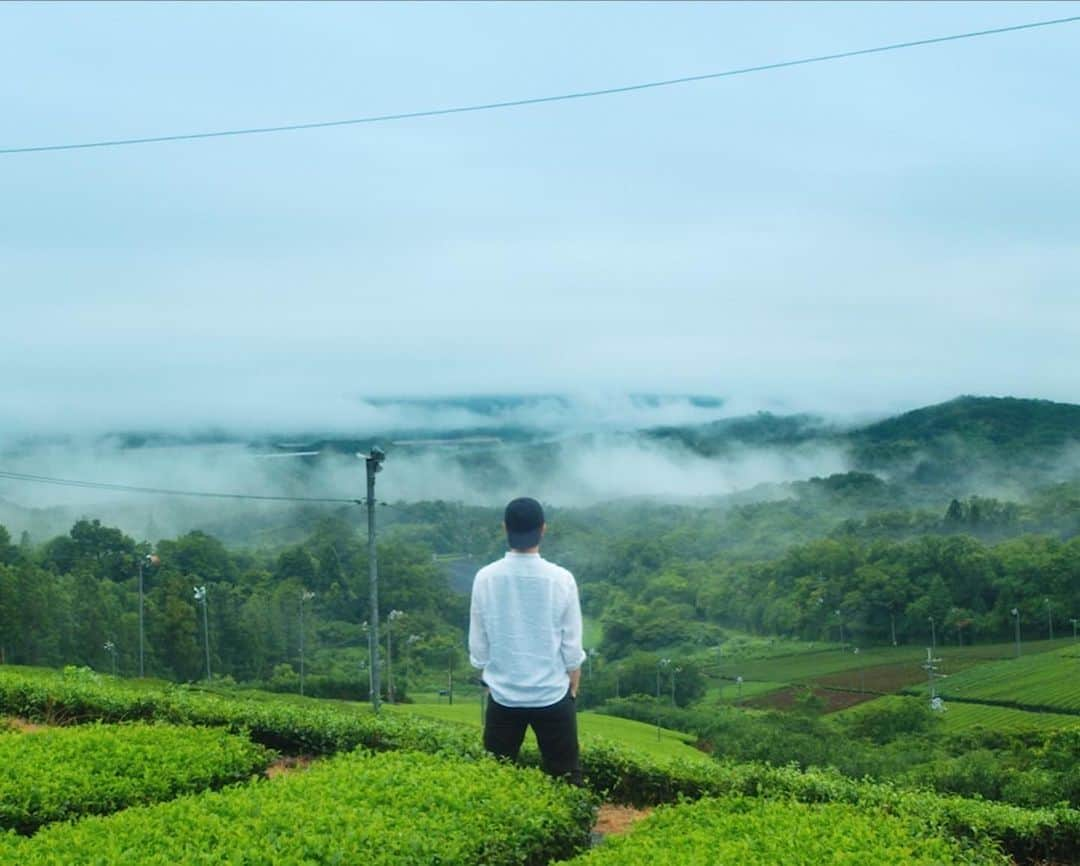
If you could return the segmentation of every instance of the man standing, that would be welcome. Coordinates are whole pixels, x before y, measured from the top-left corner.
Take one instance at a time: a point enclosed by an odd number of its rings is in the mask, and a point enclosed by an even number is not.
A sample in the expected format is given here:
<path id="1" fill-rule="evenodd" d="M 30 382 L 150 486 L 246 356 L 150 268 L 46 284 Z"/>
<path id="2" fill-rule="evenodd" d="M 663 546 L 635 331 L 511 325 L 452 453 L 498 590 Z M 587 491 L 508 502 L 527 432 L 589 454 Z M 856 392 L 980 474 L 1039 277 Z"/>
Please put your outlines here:
<path id="1" fill-rule="evenodd" d="M 570 572 L 539 557 L 539 545 L 546 528 L 543 509 L 534 498 L 517 498 L 505 506 L 504 523 L 510 549 L 504 558 L 482 568 L 475 577 L 472 590 L 469 645 L 471 665 L 483 671 L 483 680 L 490 693 L 485 720 L 484 747 L 494 755 L 516 760 L 528 725 L 534 729 L 546 773 L 580 784 L 581 779 L 576 719 L 576 698 L 585 654 L 582 647 L 582 621 L 577 585 Z"/>

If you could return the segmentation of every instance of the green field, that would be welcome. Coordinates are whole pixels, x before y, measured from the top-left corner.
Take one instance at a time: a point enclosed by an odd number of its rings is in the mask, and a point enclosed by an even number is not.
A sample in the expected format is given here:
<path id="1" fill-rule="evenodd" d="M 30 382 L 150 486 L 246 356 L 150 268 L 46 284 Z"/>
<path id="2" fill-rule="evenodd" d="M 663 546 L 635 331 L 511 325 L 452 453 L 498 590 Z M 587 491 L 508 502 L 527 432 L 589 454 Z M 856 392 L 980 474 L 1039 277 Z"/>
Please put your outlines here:
<path id="1" fill-rule="evenodd" d="M 578 716 L 580 737 L 585 744 L 597 736 L 657 757 L 664 758 L 676 757 L 692 761 L 711 762 L 708 757 L 693 747 L 693 737 L 684 733 L 661 728 L 658 737 L 656 726 L 621 718 L 582 711 Z M 423 702 L 386 706 L 389 712 L 414 714 L 442 720 L 457 722 L 479 727 L 481 719 L 479 702 L 475 698 L 466 702 L 445 703 Z M 531 731 L 526 736 L 526 745 L 535 745 L 535 739 Z"/>
<path id="2" fill-rule="evenodd" d="M 973 700 L 1013 702 L 1030 707 L 1042 707 L 1080 714 L 1080 648 L 1070 645 L 1065 648 L 1038 654 L 1029 653 L 1017 658 L 976 666 L 937 681 L 937 692 L 947 699 L 951 697 Z M 925 684 L 918 691 L 925 692 Z"/>
<path id="3" fill-rule="evenodd" d="M 820 678 L 847 671 L 855 672 L 888 665 L 910 664 L 914 671 L 919 671 L 927 653 L 927 648 L 915 646 L 887 647 L 874 647 L 854 652 L 854 648 L 821 650 L 808 643 L 806 652 L 791 655 L 742 661 L 722 661 L 714 668 L 715 672 L 725 677 L 743 676 L 746 681 L 792 684 L 797 683 L 811 683 Z M 942 672 L 959 671 L 986 662 L 1011 658 L 1016 651 L 1012 643 L 966 646 L 939 646 L 936 652 Z M 1036 658 L 1046 653 L 1073 647 L 1071 640 L 1029 642 L 1024 647 L 1025 653 Z"/>
<path id="4" fill-rule="evenodd" d="M 1031 712 L 1004 707 L 956 702 L 946 702 L 945 721 L 946 731 L 957 732 L 979 727 L 1000 731 L 1044 730 L 1074 726 L 1080 727 L 1080 716 Z"/>
<path id="5" fill-rule="evenodd" d="M 1003 732 L 1014 732 L 1058 729 L 1066 727 L 1080 726 L 1080 716 L 1043 712 L 1035 712 L 1005 707 L 946 700 L 941 717 L 946 733 L 958 733 L 979 728 Z M 839 712 L 834 716 L 838 719 L 849 718 L 864 711 L 883 707 L 896 702 L 914 699 L 897 695 L 888 695 Z"/>

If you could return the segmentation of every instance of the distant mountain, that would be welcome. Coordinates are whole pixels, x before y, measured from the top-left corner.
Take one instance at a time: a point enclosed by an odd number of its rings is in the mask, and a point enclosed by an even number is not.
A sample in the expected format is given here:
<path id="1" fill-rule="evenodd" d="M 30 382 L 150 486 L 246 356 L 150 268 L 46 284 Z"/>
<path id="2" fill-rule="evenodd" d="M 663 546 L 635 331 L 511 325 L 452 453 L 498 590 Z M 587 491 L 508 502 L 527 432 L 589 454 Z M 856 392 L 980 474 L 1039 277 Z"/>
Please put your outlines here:
<path id="1" fill-rule="evenodd" d="M 988 464 L 1020 466 L 1051 469 L 1069 445 L 1080 444 L 1080 406 L 1044 400 L 964 396 L 944 403 L 915 410 L 851 432 L 849 437 L 858 466 L 869 469 L 909 468 L 916 473 L 932 465 L 950 474 Z"/>

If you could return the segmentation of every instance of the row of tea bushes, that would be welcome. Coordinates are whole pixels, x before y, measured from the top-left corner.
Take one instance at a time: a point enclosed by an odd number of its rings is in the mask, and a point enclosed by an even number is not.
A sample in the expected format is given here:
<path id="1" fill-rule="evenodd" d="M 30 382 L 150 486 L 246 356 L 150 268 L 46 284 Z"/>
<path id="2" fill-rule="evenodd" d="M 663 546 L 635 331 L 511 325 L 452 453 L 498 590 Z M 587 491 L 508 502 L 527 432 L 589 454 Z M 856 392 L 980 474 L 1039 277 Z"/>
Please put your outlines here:
<path id="1" fill-rule="evenodd" d="M 581 749 L 586 786 L 609 800 L 637 805 L 652 805 L 708 796 L 738 795 L 767 798 L 790 798 L 804 802 L 864 804 L 913 817 L 961 838 L 993 838 L 1018 860 L 1069 859 L 1080 847 L 1080 812 L 1066 808 L 1034 809 L 897 788 L 889 784 L 855 781 L 835 773 L 756 764 L 722 764 L 654 759 L 621 746 L 596 740 Z M 56 718 L 72 720 L 150 718 L 188 724 L 221 725 L 237 732 L 247 731 L 255 741 L 290 754 L 329 754 L 362 746 L 376 751 L 409 750 L 453 756 L 481 757 L 482 747 L 477 729 L 400 714 L 374 715 L 363 708 L 233 699 L 176 687 L 157 689 L 136 688 L 90 674 L 74 672 L 64 674 L 0 668 L 0 712 L 35 718 Z"/>
<path id="2" fill-rule="evenodd" d="M 262 745 L 287 754 L 326 755 L 361 747 L 377 750 L 407 749 L 479 756 L 483 752 L 477 733 L 459 726 L 383 713 L 377 717 L 362 706 L 355 709 L 342 706 L 249 700 L 206 693 L 180 686 L 138 687 L 81 669 L 62 672 L 0 668 L 0 713 L 55 724 L 76 724 L 92 721 L 118 722 L 137 720 L 224 727 L 234 732 L 243 732 Z"/>
<path id="3" fill-rule="evenodd" d="M 487 759 L 474 760 L 405 752 L 377 754 L 356 752 L 317 763 L 304 772 L 125 811 L 110 816 L 45 827 L 33 837 L 0 836 L 0 862 L 32 866 L 113 866 L 192 866 L 212 863 L 293 866 L 323 864 L 486 866 L 536 866 L 572 856 L 587 847 L 594 811 L 593 797 L 583 790 L 549 780 L 537 771 L 512 768 Z"/>
<path id="4" fill-rule="evenodd" d="M 741 796 L 768 799 L 789 799 L 807 803 L 842 803 L 875 809 L 907 818 L 960 839 L 991 839 L 1019 861 L 1030 862 L 1047 859 L 1072 861 L 1080 849 L 1080 811 L 1064 807 L 1049 809 L 1027 809 L 1000 803 L 900 788 L 887 783 L 853 780 L 837 772 L 755 764 L 718 764 L 707 766 L 675 760 L 660 763 L 617 747 L 596 745 L 582 753 L 587 782 L 595 790 L 605 791 L 609 799 L 640 806 L 707 797 Z"/>
<path id="5" fill-rule="evenodd" d="M 623 836 L 609 839 L 602 846 L 569 862 L 575 866 L 684 866 L 688 864 L 733 864 L 737 866 L 862 866 L 866 864 L 902 864 L 912 866 L 1005 866 L 1011 862 L 989 842 L 964 842 L 929 831 L 919 822 L 891 815 L 874 808 L 839 803 L 819 804 L 734 797 L 718 799 L 708 798 L 693 803 L 663 807 Z"/>
<path id="6" fill-rule="evenodd" d="M 73 728 L 54 728 L 36 732 L 0 734 L 0 828 L 29 834 L 46 823 L 93 814 L 106 814 L 134 805 L 161 802 L 189 792 L 197 792 L 251 779 L 265 770 L 273 756 L 270 751 L 244 737 L 229 734 L 220 729 L 137 723 L 120 725 L 96 724 Z"/>

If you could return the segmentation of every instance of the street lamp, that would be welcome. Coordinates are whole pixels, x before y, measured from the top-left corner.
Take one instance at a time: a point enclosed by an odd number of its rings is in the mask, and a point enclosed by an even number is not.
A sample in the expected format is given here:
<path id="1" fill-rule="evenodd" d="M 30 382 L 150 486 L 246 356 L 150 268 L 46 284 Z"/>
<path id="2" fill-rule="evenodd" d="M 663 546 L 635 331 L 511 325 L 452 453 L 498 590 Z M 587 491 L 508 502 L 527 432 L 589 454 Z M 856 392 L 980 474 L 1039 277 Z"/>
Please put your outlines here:
<path id="1" fill-rule="evenodd" d="M 661 673 L 661 669 L 670 666 L 671 662 L 670 658 L 660 658 L 657 663 L 656 687 L 657 739 L 659 742 L 661 733 L 660 716 Z"/>
<path id="2" fill-rule="evenodd" d="M 117 674 L 117 648 L 113 641 L 109 640 L 104 645 L 105 650 L 110 653 L 112 660 L 112 671 L 114 678 Z"/>
<path id="3" fill-rule="evenodd" d="M 671 695 L 672 707 L 676 706 L 675 694 L 676 690 L 676 675 L 683 670 L 681 667 L 673 667 L 671 670 Z"/>
<path id="4" fill-rule="evenodd" d="M 406 679 L 406 689 L 408 689 L 410 680 L 413 657 L 412 647 L 417 643 L 422 640 L 422 635 L 416 634 L 410 634 L 406 641 L 405 671 Z"/>
<path id="5" fill-rule="evenodd" d="M 387 626 L 387 679 L 388 701 L 394 704 L 394 690 L 392 676 L 391 635 L 393 622 L 405 615 L 402 611 L 395 609 L 389 612 Z"/>
<path id="6" fill-rule="evenodd" d="M 207 587 L 204 585 L 194 587 L 194 596 L 197 601 L 201 603 L 203 609 L 204 631 L 204 638 L 206 657 L 206 667 L 207 679 L 208 685 L 211 681 L 211 673 L 208 622 L 208 610 Z"/>
<path id="7" fill-rule="evenodd" d="M 840 641 L 841 650 L 843 649 L 844 643 L 844 635 L 842 615 L 840 610 L 836 608 L 835 613 L 837 616 L 839 621 Z"/>
<path id="8" fill-rule="evenodd" d="M 145 677 L 144 625 L 144 566 L 154 566 L 160 564 L 159 556 L 148 554 L 138 559 L 138 619 L 139 641 L 139 678 Z"/>
<path id="9" fill-rule="evenodd" d="M 928 617 L 931 627 L 931 653 L 936 655 L 936 635 L 935 620 L 933 616 Z"/>
<path id="10" fill-rule="evenodd" d="M 1020 658 L 1021 652 L 1020 614 L 1018 607 L 1011 608 L 1011 613 L 1015 620 L 1015 632 L 1016 656 Z"/>
<path id="11" fill-rule="evenodd" d="M 368 658 L 367 662 L 361 662 L 361 668 L 367 668 L 369 683 L 369 698 L 373 685 L 373 669 L 372 660 L 373 656 L 372 652 L 370 627 L 368 622 L 364 621 L 361 625 L 361 628 L 368 640 Z"/>
<path id="12" fill-rule="evenodd" d="M 300 695 L 304 696 L 305 676 L 305 637 L 304 614 L 304 603 L 314 598 L 315 594 L 313 591 L 302 590 L 300 596 L 299 612 L 300 616 L 299 648 L 300 654 Z"/>
<path id="13" fill-rule="evenodd" d="M 1052 609 L 1050 600 L 1047 596 L 1044 600 L 1047 611 L 1049 640 L 1053 642 L 1053 634 Z"/>

